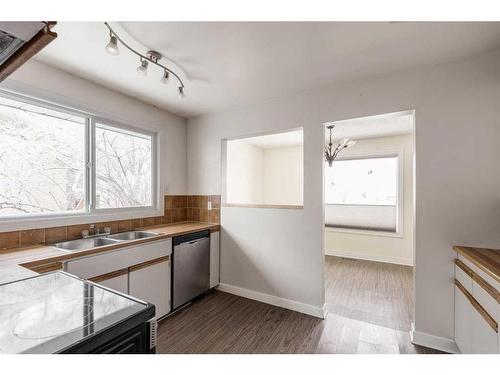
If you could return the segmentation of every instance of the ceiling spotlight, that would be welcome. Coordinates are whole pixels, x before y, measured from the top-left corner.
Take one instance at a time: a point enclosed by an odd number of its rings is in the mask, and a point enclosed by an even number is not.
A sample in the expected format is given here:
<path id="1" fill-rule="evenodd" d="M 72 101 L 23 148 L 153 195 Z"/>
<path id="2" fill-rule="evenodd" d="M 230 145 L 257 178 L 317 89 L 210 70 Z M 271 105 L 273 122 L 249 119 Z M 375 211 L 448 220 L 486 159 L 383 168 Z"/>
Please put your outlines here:
<path id="1" fill-rule="evenodd" d="M 179 86 L 178 89 L 179 94 L 178 94 L 180 98 L 184 98 L 186 96 L 184 92 L 184 86 Z"/>
<path id="2" fill-rule="evenodd" d="M 145 76 L 147 75 L 148 61 L 141 58 L 141 65 L 137 68 L 137 72 L 141 75 Z"/>
<path id="3" fill-rule="evenodd" d="M 166 70 L 164 70 L 164 72 L 163 76 L 161 80 L 162 83 L 167 84 L 169 80 L 169 72 Z"/>
<path id="4" fill-rule="evenodd" d="M 106 48 L 105 48 L 108 53 L 115 56 L 119 54 L 119 51 L 117 42 L 117 38 L 113 35 L 111 34 L 109 43 L 107 44 Z"/>

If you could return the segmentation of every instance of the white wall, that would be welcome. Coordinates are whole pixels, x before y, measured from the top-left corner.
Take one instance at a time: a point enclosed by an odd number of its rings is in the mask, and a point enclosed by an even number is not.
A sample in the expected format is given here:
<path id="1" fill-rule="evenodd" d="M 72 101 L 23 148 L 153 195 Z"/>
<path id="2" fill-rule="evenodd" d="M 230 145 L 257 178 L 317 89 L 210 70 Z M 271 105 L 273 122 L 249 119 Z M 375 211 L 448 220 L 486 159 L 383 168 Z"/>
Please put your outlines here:
<path id="1" fill-rule="evenodd" d="M 221 139 L 264 131 L 303 126 L 304 132 L 304 210 L 222 209 L 221 281 L 245 288 L 276 295 L 318 306 L 323 305 L 323 214 L 322 193 L 323 123 L 327 122 L 412 109 L 416 109 L 416 222 L 415 329 L 422 333 L 448 338 L 453 338 L 453 254 L 450 247 L 456 243 L 496 247 L 500 244 L 500 150 L 499 144 L 500 92 L 500 51 L 455 63 L 399 72 L 356 82 L 337 84 L 253 106 L 191 119 L 188 123 L 188 185 L 190 193 L 217 194 L 221 192 L 220 165 Z M 237 223 L 246 224 L 238 228 Z"/>
<path id="2" fill-rule="evenodd" d="M 303 199 L 303 146 L 298 146 L 267 148 L 259 147 L 244 140 L 227 140 L 226 157 L 226 187 L 225 198 L 227 204 L 256 205 L 302 205 Z"/>
<path id="3" fill-rule="evenodd" d="M 251 204 L 262 203 L 264 199 L 264 150 L 261 148 L 248 143 L 242 140 L 227 141 L 227 151 L 226 174 L 227 178 L 226 191 L 226 195 L 227 203 L 246 204 Z"/>
<path id="4" fill-rule="evenodd" d="M 8 78 L 0 84 L 0 89 L 6 89 L 65 106 L 80 110 L 131 126 L 157 132 L 159 140 L 159 187 L 160 197 L 167 192 L 173 194 L 184 194 L 187 189 L 187 120 L 128 96 L 108 89 L 31 59 Z M 103 215 L 98 219 L 102 221 L 145 216 L 163 215 L 163 199 L 160 199 L 158 210 L 146 213 L 132 212 L 118 215 L 114 214 Z M 0 223 L 0 230 L 13 230 L 41 227 L 52 224 L 42 221 L 24 220 L 17 223 Z M 97 219 L 83 216 L 64 219 L 53 220 L 52 225 L 64 225 L 93 222 Z"/>
<path id="5" fill-rule="evenodd" d="M 291 147 L 284 147 L 264 149 L 264 203 L 278 205 L 302 205 L 303 201 L 303 146 L 293 146 Z"/>
<path id="6" fill-rule="evenodd" d="M 325 251 L 327 255 L 333 255 L 388 262 L 409 265 L 413 265 L 414 226 L 413 213 L 413 135 L 384 137 L 358 140 L 355 145 L 342 151 L 341 157 L 372 155 L 387 153 L 400 152 L 400 163 L 402 163 L 403 181 L 403 195 L 402 200 L 403 212 L 401 237 L 389 236 L 384 233 L 378 235 L 365 233 L 363 234 L 351 233 L 326 227 L 325 238 Z"/>
<path id="7" fill-rule="evenodd" d="M 275 297 L 271 302 L 277 303 L 276 297 L 285 305 L 290 300 L 300 303 L 302 308 L 316 315 L 321 315 L 324 302 L 323 281 L 323 207 L 321 203 L 322 183 L 304 184 L 304 209 L 298 209 L 223 207 L 221 211 L 221 283 L 227 285 L 258 293 Z M 294 116 L 290 117 L 280 109 L 271 108 L 269 111 L 259 112 L 246 111 L 199 117 L 188 121 L 188 169 L 190 194 L 221 194 L 221 152 L 223 139 L 251 135 L 261 132 L 278 132 L 300 127 L 302 123 L 301 119 Z M 317 127 L 311 126 L 304 129 L 304 181 L 321 181 L 322 175 L 321 167 L 323 152 L 322 146 L 323 130 L 320 122 Z"/>

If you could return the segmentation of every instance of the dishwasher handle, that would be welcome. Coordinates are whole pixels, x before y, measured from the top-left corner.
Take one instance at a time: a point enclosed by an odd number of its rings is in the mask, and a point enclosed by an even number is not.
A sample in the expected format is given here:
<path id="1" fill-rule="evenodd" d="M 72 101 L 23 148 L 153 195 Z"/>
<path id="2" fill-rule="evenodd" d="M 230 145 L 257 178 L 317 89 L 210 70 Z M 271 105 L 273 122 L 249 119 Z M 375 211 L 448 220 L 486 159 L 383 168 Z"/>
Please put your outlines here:
<path id="1" fill-rule="evenodd" d="M 195 244 L 204 240 L 208 238 L 207 237 L 203 237 L 203 238 L 195 240 L 188 242 L 189 245 Z"/>
<path id="2" fill-rule="evenodd" d="M 188 244 L 196 243 L 192 241 L 195 241 L 200 240 L 204 238 L 210 238 L 210 231 L 206 230 L 205 231 L 197 232 L 179 236 L 173 238 L 173 246 L 176 246 L 185 243 L 190 243 Z"/>

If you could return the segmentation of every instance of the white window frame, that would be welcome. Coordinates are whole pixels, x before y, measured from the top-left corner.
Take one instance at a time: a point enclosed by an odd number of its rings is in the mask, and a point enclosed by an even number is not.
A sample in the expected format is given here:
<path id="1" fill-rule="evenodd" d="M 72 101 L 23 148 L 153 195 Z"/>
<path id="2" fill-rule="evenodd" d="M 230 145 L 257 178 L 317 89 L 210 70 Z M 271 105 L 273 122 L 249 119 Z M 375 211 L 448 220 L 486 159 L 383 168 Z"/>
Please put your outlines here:
<path id="1" fill-rule="evenodd" d="M 367 235 L 402 238 L 404 235 L 404 223 L 403 219 L 404 215 L 404 150 L 399 150 L 397 151 L 391 151 L 376 153 L 358 153 L 351 155 L 345 155 L 336 159 L 336 161 L 349 160 L 382 158 L 393 157 L 397 157 L 397 193 L 396 211 L 397 215 L 396 222 L 396 231 L 392 232 L 380 230 L 376 230 L 357 228 L 344 228 L 329 226 L 325 223 L 325 230 L 328 232 L 343 233 Z M 325 199 L 325 206 L 337 204 L 328 204 Z"/>
<path id="2" fill-rule="evenodd" d="M 84 165 L 85 173 L 84 177 L 85 195 L 85 210 L 78 212 L 68 212 L 52 213 L 2 216 L 0 218 L 0 232 L 8 231 L 92 223 L 97 222 L 121 220 L 163 215 L 163 205 L 159 195 L 159 173 L 160 169 L 159 162 L 159 137 L 157 132 L 130 125 L 76 109 L 15 93 L 0 89 L 0 96 L 12 100 L 45 108 L 72 115 L 81 117 L 85 119 L 85 161 Z M 95 157 L 94 153 L 95 143 L 95 127 L 96 123 L 107 125 L 129 131 L 146 135 L 151 137 L 152 179 L 151 184 L 152 204 L 148 206 L 101 209 L 95 208 Z"/>

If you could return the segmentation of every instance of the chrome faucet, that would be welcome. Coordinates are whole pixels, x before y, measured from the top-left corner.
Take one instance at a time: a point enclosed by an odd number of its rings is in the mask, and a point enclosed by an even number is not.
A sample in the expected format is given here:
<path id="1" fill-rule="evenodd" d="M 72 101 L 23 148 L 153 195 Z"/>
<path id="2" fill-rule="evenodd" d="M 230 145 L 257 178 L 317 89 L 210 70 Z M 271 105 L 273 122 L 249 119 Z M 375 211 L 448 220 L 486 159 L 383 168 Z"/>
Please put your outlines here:
<path id="1" fill-rule="evenodd" d="M 100 233 L 100 229 L 95 225 L 97 224 L 90 224 L 89 229 L 91 230 L 85 230 L 81 231 L 82 237 L 83 238 L 99 237 L 104 236 L 111 234 L 111 228 L 109 227 L 105 227 L 103 233 Z"/>

